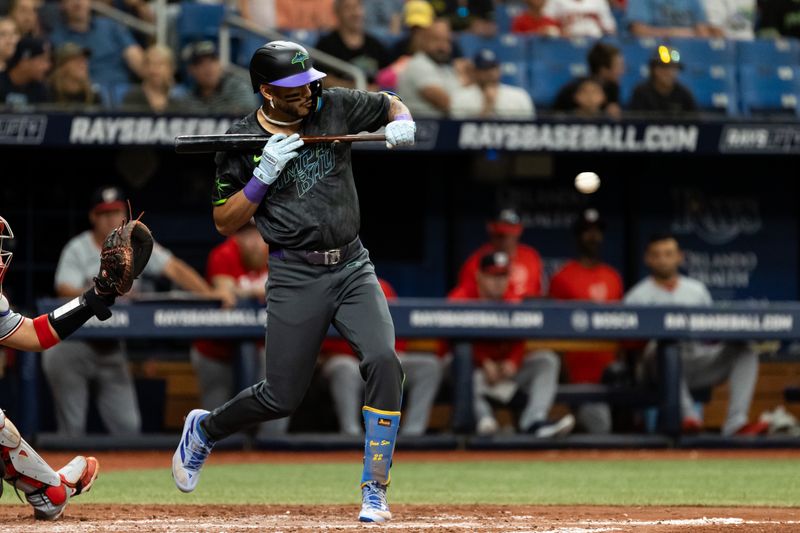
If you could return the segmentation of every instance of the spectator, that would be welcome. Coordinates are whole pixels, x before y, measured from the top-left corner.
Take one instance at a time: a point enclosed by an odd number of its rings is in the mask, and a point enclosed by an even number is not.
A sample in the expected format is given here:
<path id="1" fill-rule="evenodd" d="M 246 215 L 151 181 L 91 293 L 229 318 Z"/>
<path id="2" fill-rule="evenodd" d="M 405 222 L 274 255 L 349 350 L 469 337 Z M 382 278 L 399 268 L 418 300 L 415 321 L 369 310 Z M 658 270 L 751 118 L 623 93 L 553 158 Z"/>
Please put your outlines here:
<path id="1" fill-rule="evenodd" d="M 764 38 L 772 38 L 785 37 L 800 38 L 800 4 L 792 0 L 757 0 L 758 22 L 758 36 Z"/>
<path id="2" fill-rule="evenodd" d="M 215 290 L 233 295 L 238 300 L 253 300 L 264 305 L 266 293 L 268 248 L 253 222 L 245 225 L 210 252 L 207 263 L 206 279 Z M 201 407 L 209 410 L 231 398 L 238 389 L 235 377 L 234 365 L 238 347 L 236 342 L 221 340 L 199 340 L 192 345 L 190 356 L 198 381 L 201 399 Z M 285 433 L 289 422 L 289 417 L 262 423 L 260 431 L 262 435 Z M 254 383 L 264 378 L 265 366 L 263 339 L 258 340 L 259 349 L 255 354 L 258 376 L 252 376 Z"/>
<path id="3" fill-rule="evenodd" d="M 49 79 L 49 89 L 52 101 L 59 104 L 79 104 L 83 106 L 96 106 L 102 104 L 102 99 L 98 90 L 93 85 L 89 75 L 88 63 L 91 52 L 87 49 L 73 43 L 65 43 L 55 51 L 55 65 Z"/>
<path id="4" fill-rule="evenodd" d="M 368 0 L 364 3 L 365 15 L 365 26 L 375 31 L 376 30 L 382 32 L 383 34 L 396 35 L 400 34 L 402 27 L 402 14 L 404 7 L 404 0 Z"/>
<path id="5" fill-rule="evenodd" d="M 602 262 L 601 249 L 604 238 L 605 224 L 595 209 L 585 209 L 576 222 L 574 228 L 578 251 L 577 259 L 568 261 L 551 279 L 549 293 L 550 298 L 561 300 L 573 300 L 603 303 L 620 301 L 623 295 L 623 284 L 620 276 L 614 268 Z M 562 357 L 570 383 L 601 383 L 603 374 L 607 367 L 616 360 L 616 354 L 612 352 L 585 351 L 564 353 Z M 610 433 L 612 428 L 611 411 L 608 403 L 582 403 L 577 410 L 578 424 L 590 433 Z"/>
<path id="6" fill-rule="evenodd" d="M 375 90 L 374 81 L 379 70 L 387 66 L 390 61 L 388 52 L 380 41 L 365 31 L 364 26 L 364 8 L 362 0 L 335 0 L 334 9 L 337 25 L 336 29 L 321 37 L 315 47 L 320 50 L 360 68 L 366 75 L 369 82 Z M 353 79 L 342 73 L 328 71 L 328 75 L 323 80 L 326 86 L 339 86 L 353 88 L 355 85 Z"/>
<path id="7" fill-rule="evenodd" d="M 188 65 L 187 71 L 194 84 L 191 93 L 187 96 L 186 107 L 196 113 L 243 113 L 252 109 L 257 102 L 254 96 L 252 87 L 249 81 L 233 73 L 225 72 L 221 63 L 216 45 L 213 41 L 199 41 L 186 46 L 183 56 Z"/>
<path id="8" fill-rule="evenodd" d="M 29 36 L 21 38 L 18 42 L 14 53 L 6 64 L 6 70 L 0 73 L 0 102 L 12 107 L 23 107 L 48 101 L 49 97 L 45 81 L 51 65 L 50 52 L 50 47 L 47 42 L 39 38 Z"/>
<path id="9" fill-rule="evenodd" d="M 123 99 L 122 106 L 135 110 L 148 110 L 155 113 L 174 112 L 186 109 L 187 101 L 175 88 L 175 68 L 173 55 L 170 48 L 159 45 L 152 45 L 145 50 L 143 69 L 143 78 L 141 84 L 132 88 L 128 92 Z"/>
<path id="10" fill-rule="evenodd" d="M 597 41 L 586 56 L 590 72 L 590 76 L 601 84 L 605 97 L 604 112 L 611 117 L 621 118 L 621 109 L 619 101 L 620 81 L 625 71 L 625 61 L 620 49 L 611 44 Z M 573 111 L 578 107 L 575 96 L 583 78 L 579 78 L 570 82 L 560 89 L 553 106 L 555 110 L 564 111 Z"/>
<path id="11" fill-rule="evenodd" d="M 53 392 L 59 433 L 76 437 L 85 433 L 88 408 L 89 389 L 95 388 L 99 413 L 108 431 L 113 434 L 135 434 L 140 431 L 141 421 L 134 388 L 123 345 L 117 341 L 85 341 L 73 340 L 60 343 L 42 354 L 43 370 Z M 55 287 L 58 297 L 73 298 L 82 294 L 91 283 L 98 270 L 102 242 L 110 231 L 120 226 L 125 218 L 127 207 L 122 191 L 115 187 L 102 187 L 94 193 L 89 217 L 93 228 L 71 239 L 62 251 L 55 274 Z M 206 297 L 224 299 L 228 304 L 232 303 L 229 293 L 214 291 L 195 270 L 161 246 L 156 244 L 143 274 L 149 276 L 163 276 L 184 289 Z"/>
<path id="12" fill-rule="evenodd" d="M 56 47 L 68 42 L 72 42 L 90 50 L 92 55 L 90 66 L 90 78 L 104 87 L 130 82 L 130 72 L 141 78 L 143 75 L 144 53 L 141 47 L 137 44 L 129 30 L 116 22 L 104 17 L 91 15 L 90 0 L 61 0 L 63 18 L 52 31 L 51 40 Z"/>
<path id="13" fill-rule="evenodd" d="M 415 116 L 434 118 L 446 117 L 450 114 L 452 94 L 461 89 L 463 85 L 452 63 L 452 37 L 449 23 L 444 19 L 438 19 L 422 32 L 421 48 L 410 60 L 398 78 L 398 93 Z"/>
<path id="14" fill-rule="evenodd" d="M 457 32 L 465 31 L 487 37 L 495 35 L 497 31 L 497 27 L 493 20 L 494 16 L 494 4 L 492 0 L 430 0 L 438 16 L 448 19 L 453 30 Z"/>
<path id="15" fill-rule="evenodd" d="M 301 30 L 328 30 L 334 27 L 335 23 L 333 5 L 335 0 L 275 0 L 277 27 L 281 29 Z"/>
<path id="16" fill-rule="evenodd" d="M 539 350 L 529 353 L 525 353 L 525 341 L 493 341 L 473 342 L 472 347 L 475 369 L 473 375 L 473 391 L 474 411 L 477 422 L 476 430 L 479 435 L 495 434 L 500 429 L 486 396 L 492 397 L 502 403 L 508 403 L 518 389 L 527 394 L 527 403 L 518 420 L 519 430 L 541 438 L 548 438 L 567 434 L 573 429 L 575 422 L 573 415 L 568 415 L 555 422 L 548 421 L 547 417 L 554 401 L 558 383 L 560 363 L 556 354 L 549 350 Z M 455 301 L 476 300 L 499 302 L 519 302 L 519 298 L 509 296 L 508 287 L 511 273 L 509 256 L 503 252 L 490 252 L 480 256 L 474 282 L 470 287 L 458 286 L 449 294 L 448 299 Z"/>
<path id="17" fill-rule="evenodd" d="M 40 2 L 37 0 L 12 0 L 9 7 L 8 15 L 16 24 L 20 36 L 29 36 L 42 37 L 43 34 L 38 11 Z"/>
<path id="18" fill-rule="evenodd" d="M 632 35 L 636 37 L 654 37 L 658 38 L 679 37 L 708 37 L 712 36 L 706 13 L 700 0 L 632 0 L 626 9 Z"/>
<path id="19" fill-rule="evenodd" d="M 738 40 L 751 40 L 755 38 L 754 30 L 756 6 L 756 0 L 704 0 L 704 6 L 712 32 L 716 36 Z"/>
<path id="20" fill-rule="evenodd" d="M 425 34 L 425 30 L 431 26 L 435 19 L 435 13 L 430 3 L 425 0 L 408 0 L 403 7 L 403 21 L 406 32 L 404 36 L 396 42 L 389 53 L 392 62 L 406 56 L 412 56 L 422 49 L 422 43 Z"/>
<path id="21" fill-rule="evenodd" d="M 363 435 L 363 431 L 361 411 L 364 397 L 364 383 L 359 367 L 359 362 L 348 342 L 342 339 L 330 339 L 324 341 L 322 349 L 323 358 L 322 373 L 329 380 L 331 393 L 336 411 L 341 433 L 353 436 Z M 417 436 L 424 435 L 427 429 L 431 410 L 439 387 L 443 371 L 441 360 L 435 353 L 408 352 L 406 340 L 397 339 L 396 348 L 405 376 L 405 397 L 407 401 L 400 428 L 400 434 L 407 436 Z M 379 278 L 379 282 L 388 301 L 397 300 L 397 294 L 388 282 Z"/>
<path id="22" fill-rule="evenodd" d="M 523 227 L 519 214 L 514 209 L 505 208 L 500 210 L 496 217 L 487 226 L 490 241 L 471 254 L 462 267 L 459 276 L 459 285 L 466 290 L 474 292 L 480 258 L 491 252 L 503 252 L 509 256 L 511 262 L 510 267 L 510 279 L 506 296 L 511 299 L 520 300 L 540 297 L 542 289 L 542 263 L 538 252 L 533 248 L 519 242 Z"/>
<path id="23" fill-rule="evenodd" d="M 11 18 L 4 17 L 0 19 L 0 72 L 6 70 L 8 61 L 13 55 L 20 37 L 18 29 L 15 23 Z"/>
<path id="24" fill-rule="evenodd" d="M 616 22 L 611 12 L 607 0 L 548 0 L 543 11 L 544 15 L 558 22 L 563 36 L 572 38 L 577 37 L 599 38 L 605 35 L 612 35 L 616 33 Z"/>
<path id="25" fill-rule="evenodd" d="M 240 16 L 256 25 L 257 27 L 273 29 L 277 27 L 276 0 L 238 0 L 237 5 Z"/>
<path id="26" fill-rule="evenodd" d="M 540 35 L 551 37 L 557 37 L 561 36 L 561 29 L 558 21 L 545 15 L 543 11 L 547 0 L 525 0 L 527 9 L 519 14 L 513 19 L 511 29 L 512 33 Z"/>
<path id="27" fill-rule="evenodd" d="M 484 49 L 477 52 L 474 61 L 474 83 L 452 95 L 451 116 L 455 118 L 480 117 L 485 118 L 511 118 L 521 120 L 534 118 L 535 114 L 534 105 L 528 92 L 521 88 L 501 83 L 501 68 L 494 52 L 488 49 Z"/>
<path id="28" fill-rule="evenodd" d="M 744 435 L 765 433 L 769 425 L 762 422 L 748 424 L 749 411 L 758 375 L 758 355 L 747 343 L 735 342 L 706 343 L 687 341 L 680 344 L 682 375 L 680 398 L 684 432 L 697 432 L 703 427 L 690 390 L 715 386 L 728 381 L 730 392 L 727 417 L 722 428 L 723 435 Z M 657 234 L 650 239 L 645 250 L 644 260 L 651 275 L 634 286 L 625 296 L 625 303 L 635 305 L 682 306 L 710 306 L 713 300 L 706 286 L 700 281 L 680 275 L 679 268 L 685 259 L 675 237 L 668 234 Z M 651 342 L 646 351 L 645 360 L 652 365 L 655 345 Z"/>
<path id="29" fill-rule="evenodd" d="M 661 45 L 650 60 L 650 74 L 648 80 L 642 82 L 635 87 L 629 107 L 631 111 L 650 112 L 656 112 L 668 114 L 688 113 L 697 111 L 697 106 L 693 96 L 689 89 L 677 81 L 678 72 L 682 67 L 679 51 Z"/>
<path id="30" fill-rule="evenodd" d="M 588 118 L 598 118 L 602 116 L 606 107 L 607 103 L 603 87 L 599 81 L 592 77 L 581 77 L 576 80 L 575 90 L 572 96 L 572 100 L 571 104 L 567 110 L 577 116 Z"/>

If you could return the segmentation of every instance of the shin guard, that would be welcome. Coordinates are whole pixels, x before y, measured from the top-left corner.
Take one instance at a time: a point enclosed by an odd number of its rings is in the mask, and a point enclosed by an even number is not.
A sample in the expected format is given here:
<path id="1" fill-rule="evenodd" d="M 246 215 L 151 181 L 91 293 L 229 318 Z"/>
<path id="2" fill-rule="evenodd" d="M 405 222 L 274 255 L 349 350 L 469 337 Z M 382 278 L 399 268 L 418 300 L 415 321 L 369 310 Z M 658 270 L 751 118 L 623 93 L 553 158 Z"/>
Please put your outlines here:
<path id="1" fill-rule="evenodd" d="M 390 480 L 390 471 L 394 449 L 398 432 L 401 412 L 397 411 L 382 411 L 365 405 L 362 410 L 365 426 L 365 450 L 363 474 L 361 482 L 362 486 L 367 482 L 374 481 L 387 486 Z"/>

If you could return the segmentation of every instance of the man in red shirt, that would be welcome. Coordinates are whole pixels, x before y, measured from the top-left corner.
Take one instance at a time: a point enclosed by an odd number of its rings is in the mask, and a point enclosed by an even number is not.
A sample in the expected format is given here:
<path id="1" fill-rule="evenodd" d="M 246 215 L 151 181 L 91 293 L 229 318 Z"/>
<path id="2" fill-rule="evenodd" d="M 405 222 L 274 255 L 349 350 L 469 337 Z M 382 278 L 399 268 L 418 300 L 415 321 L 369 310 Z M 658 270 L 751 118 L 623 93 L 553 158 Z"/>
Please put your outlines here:
<path id="1" fill-rule="evenodd" d="M 267 267 L 268 249 L 253 222 L 243 227 L 212 250 L 207 258 L 206 279 L 214 289 L 228 292 L 235 295 L 237 299 L 253 299 L 264 303 L 268 271 Z M 201 404 L 204 409 L 211 409 L 226 402 L 236 390 L 233 362 L 238 349 L 237 342 L 214 340 L 199 340 L 192 345 L 190 357 L 198 379 L 201 398 Z M 288 427 L 288 418 L 262 423 L 261 434 L 284 433 Z M 256 381 L 263 378 L 264 372 L 263 342 L 258 342 L 259 349 L 256 355 L 257 371 Z"/>
<path id="2" fill-rule="evenodd" d="M 567 434 L 573 429 L 575 422 L 573 415 L 568 415 L 555 422 L 548 421 L 547 416 L 554 402 L 559 377 L 560 363 L 556 354 L 548 350 L 542 350 L 526 353 L 524 340 L 502 341 L 476 341 L 472 345 L 475 368 L 473 376 L 473 402 L 478 434 L 489 435 L 497 432 L 499 428 L 487 396 L 504 403 L 509 401 L 518 389 L 522 389 L 528 396 L 527 404 L 519 418 L 518 425 L 520 430 L 541 438 L 548 438 Z M 456 287 L 447 298 L 451 300 L 477 300 L 518 303 L 521 299 L 508 295 L 511 269 L 510 257 L 504 252 L 490 252 L 480 256 L 475 285 Z"/>
<path id="3" fill-rule="evenodd" d="M 599 303 L 621 301 L 623 294 L 623 284 L 620 276 L 614 268 L 602 262 L 600 254 L 604 236 L 605 224 L 595 209 L 587 209 L 580 214 L 574 227 L 578 250 L 578 259 L 568 261 L 553 277 L 550 284 L 550 297 L 554 299 L 587 301 Z M 604 371 L 609 364 L 616 360 L 616 352 L 568 352 L 563 354 L 563 360 L 567 370 L 568 378 L 571 383 L 600 383 Z M 577 415 L 578 422 L 589 433 L 609 433 L 611 429 L 611 413 L 607 403 L 588 403 L 580 406 Z"/>
<path id="4" fill-rule="evenodd" d="M 532 34 L 542 35 L 552 37 L 557 37 L 561 36 L 561 29 L 558 21 L 549 17 L 543 15 L 543 11 L 546 0 L 526 0 L 527 10 L 516 16 L 513 20 L 511 29 L 513 33 Z"/>
<path id="5" fill-rule="evenodd" d="M 322 366 L 323 375 L 329 380 L 331 393 L 333 398 L 341 433 L 354 436 L 363 435 L 362 417 L 361 413 L 364 402 L 364 381 L 360 374 L 359 360 L 346 340 L 339 338 L 329 338 L 324 341 L 321 352 L 324 359 Z M 427 429 L 431 409 L 437 393 L 443 372 L 441 359 L 435 353 L 407 352 L 407 340 L 396 339 L 396 348 L 405 376 L 405 387 L 407 400 L 399 432 L 401 435 L 414 436 L 424 435 Z M 383 278 L 377 279 L 388 301 L 397 300 L 397 294 L 391 285 Z"/>
<path id="6" fill-rule="evenodd" d="M 520 216 L 515 210 L 506 208 L 501 210 L 497 216 L 486 226 L 491 241 L 483 245 L 468 258 L 462 267 L 459 276 L 459 286 L 473 292 L 477 290 L 476 282 L 480 258 L 490 252 L 504 252 L 510 259 L 509 281 L 505 296 L 510 299 L 517 300 L 541 297 L 542 262 L 538 252 L 533 248 L 519 242 L 523 227 Z"/>

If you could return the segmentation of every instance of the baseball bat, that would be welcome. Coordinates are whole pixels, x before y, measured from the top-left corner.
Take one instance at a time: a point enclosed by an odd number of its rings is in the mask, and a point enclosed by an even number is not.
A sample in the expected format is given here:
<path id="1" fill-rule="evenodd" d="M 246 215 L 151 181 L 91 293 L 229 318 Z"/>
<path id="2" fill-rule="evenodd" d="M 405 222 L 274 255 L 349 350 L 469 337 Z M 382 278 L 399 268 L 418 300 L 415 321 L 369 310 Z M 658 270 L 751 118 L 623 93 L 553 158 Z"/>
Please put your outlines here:
<path id="1" fill-rule="evenodd" d="M 192 135 L 176 136 L 175 141 L 175 152 L 180 153 L 203 153 L 223 151 L 258 151 L 262 149 L 269 137 L 261 134 L 223 134 L 219 135 Z M 354 142 L 379 141 L 385 141 L 385 135 L 381 134 L 356 134 L 325 136 L 306 136 L 300 137 L 306 144 L 321 143 Z"/>

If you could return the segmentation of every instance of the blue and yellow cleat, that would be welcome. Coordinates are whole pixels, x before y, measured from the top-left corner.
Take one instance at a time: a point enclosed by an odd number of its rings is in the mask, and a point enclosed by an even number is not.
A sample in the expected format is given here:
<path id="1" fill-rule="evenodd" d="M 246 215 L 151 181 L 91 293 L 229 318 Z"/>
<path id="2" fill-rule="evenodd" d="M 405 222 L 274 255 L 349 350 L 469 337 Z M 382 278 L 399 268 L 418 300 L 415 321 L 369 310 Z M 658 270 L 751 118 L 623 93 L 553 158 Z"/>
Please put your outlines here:
<path id="1" fill-rule="evenodd" d="M 374 481 L 365 483 L 362 487 L 362 507 L 359 516 L 359 521 L 366 522 L 382 523 L 391 520 L 392 516 L 386 498 L 386 486 Z"/>
<path id="2" fill-rule="evenodd" d="M 172 465 L 172 475 L 178 489 L 185 493 L 192 492 L 196 487 L 199 481 L 200 471 L 214 444 L 208 439 L 200 428 L 199 423 L 210 412 L 200 409 L 194 409 L 188 414 L 185 420 L 181 440 L 173 456 Z"/>

